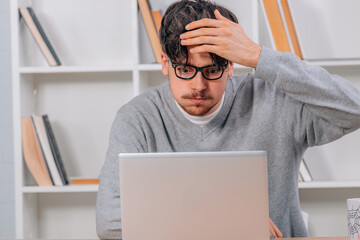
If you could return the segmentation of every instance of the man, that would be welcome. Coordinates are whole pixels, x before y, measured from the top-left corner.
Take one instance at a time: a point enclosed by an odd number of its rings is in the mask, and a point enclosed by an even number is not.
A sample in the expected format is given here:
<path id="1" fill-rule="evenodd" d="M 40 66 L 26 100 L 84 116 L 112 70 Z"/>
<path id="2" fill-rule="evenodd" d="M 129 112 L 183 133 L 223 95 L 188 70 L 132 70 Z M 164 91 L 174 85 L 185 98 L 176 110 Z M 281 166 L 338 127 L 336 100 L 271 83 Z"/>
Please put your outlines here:
<path id="1" fill-rule="evenodd" d="M 118 153 L 124 152 L 223 151 L 246 150 L 267 150 L 268 164 L 270 216 L 285 237 L 307 236 L 307 232 L 301 215 L 297 187 L 298 171 L 301 158 L 308 147 L 328 143 L 360 127 L 360 92 L 348 82 L 338 76 L 330 74 L 318 66 L 308 66 L 293 54 L 274 51 L 258 45 L 251 41 L 237 22 L 236 17 L 228 10 L 218 5 L 202 0 L 186 0 L 171 4 L 164 15 L 161 28 L 162 60 L 162 72 L 169 77 L 169 83 L 149 90 L 131 101 L 119 110 L 111 130 L 109 147 L 105 163 L 100 175 L 100 185 L 97 204 L 97 230 L 100 238 L 121 238 L 120 204 L 118 170 Z M 233 62 L 256 69 L 254 74 L 233 77 Z"/>

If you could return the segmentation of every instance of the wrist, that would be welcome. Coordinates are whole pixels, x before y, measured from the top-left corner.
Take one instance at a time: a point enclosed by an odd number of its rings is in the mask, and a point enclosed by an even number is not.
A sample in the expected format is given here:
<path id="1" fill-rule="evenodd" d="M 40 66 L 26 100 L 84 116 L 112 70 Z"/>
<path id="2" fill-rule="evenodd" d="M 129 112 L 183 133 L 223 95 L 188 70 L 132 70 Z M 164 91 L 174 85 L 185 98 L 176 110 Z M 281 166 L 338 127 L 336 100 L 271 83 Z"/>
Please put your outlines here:
<path id="1" fill-rule="evenodd" d="M 249 67 L 251 67 L 255 69 L 256 69 L 256 68 L 258 64 L 262 48 L 262 47 L 256 44 L 255 43 L 254 47 L 252 47 Z"/>

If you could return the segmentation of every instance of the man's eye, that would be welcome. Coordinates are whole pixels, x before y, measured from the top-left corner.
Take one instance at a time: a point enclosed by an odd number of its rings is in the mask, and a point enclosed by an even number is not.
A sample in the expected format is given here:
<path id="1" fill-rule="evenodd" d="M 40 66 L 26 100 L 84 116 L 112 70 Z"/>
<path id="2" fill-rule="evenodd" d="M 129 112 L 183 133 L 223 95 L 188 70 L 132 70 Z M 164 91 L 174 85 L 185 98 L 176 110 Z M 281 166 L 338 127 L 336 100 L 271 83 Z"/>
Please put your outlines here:
<path id="1" fill-rule="evenodd" d="M 220 68 L 219 67 L 216 67 L 212 68 L 208 68 L 204 70 L 209 74 L 215 74 L 220 72 Z"/>
<path id="2" fill-rule="evenodd" d="M 178 67 L 178 71 L 181 73 L 190 73 L 191 71 L 191 69 L 187 67 Z"/>

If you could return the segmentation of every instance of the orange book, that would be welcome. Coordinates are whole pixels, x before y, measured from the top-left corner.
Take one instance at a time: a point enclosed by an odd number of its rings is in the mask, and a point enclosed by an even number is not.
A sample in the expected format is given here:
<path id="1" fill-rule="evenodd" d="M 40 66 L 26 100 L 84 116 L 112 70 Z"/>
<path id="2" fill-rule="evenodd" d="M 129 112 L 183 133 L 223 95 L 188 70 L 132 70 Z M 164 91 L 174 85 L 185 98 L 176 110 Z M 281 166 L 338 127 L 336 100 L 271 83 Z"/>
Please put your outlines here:
<path id="1" fill-rule="evenodd" d="M 161 11 L 159 10 L 155 10 L 157 11 L 152 11 L 152 15 L 157 29 L 158 33 L 160 33 L 160 30 L 162 18 Z"/>
<path id="2" fill-rule="evenodd" d="M 287 0 L 281 0 L 281 4 L 285 19 L 287 27 L 290 37 L 294 52 L 300 59 L 304 59 L 303 58 L 298 40 L 295 29 L 293 21 L 291 15 L 289 7 Z"/>
<path id="3" fill-rule="evenodd" d="M 46 165 L 41 149 L 31 118 L 22 118 L 22 144 L 24 159 L 27 166 L 30 172 L 39 186 L 51 186 L 53 185 L 48 171 Z"/>
<path id="4" fill-rule="evenodd" d="M 284 52 L 291 52 L 291 49 L 290 44 L 287 37 L 284 23 L 283 23 L 280 10 L 276 0 L 261 0 L 261 2 L 265 11 L 267 21 L 269 25 L 273 39 L 275 44 L 276 50 Z"/>
<path id="5" fill-rule="evenodd" d="M 143 20 L 152 48 L 157 63 L 161 63 L 161 52 L 162 50 L 160 42 L 160 38 L 157 30 L 155 25 L 154 18 L 153 20 L 151 9 L 148 0 L 138 0 L 138 3 Z"/>
<path id="6" fill-rule="evenodd" d="M 75 178 L 71 180 L 71 182 L 73 185 L 77 185 L 98 184 L 100 183 L 99 179 L 95 178 Z"/>

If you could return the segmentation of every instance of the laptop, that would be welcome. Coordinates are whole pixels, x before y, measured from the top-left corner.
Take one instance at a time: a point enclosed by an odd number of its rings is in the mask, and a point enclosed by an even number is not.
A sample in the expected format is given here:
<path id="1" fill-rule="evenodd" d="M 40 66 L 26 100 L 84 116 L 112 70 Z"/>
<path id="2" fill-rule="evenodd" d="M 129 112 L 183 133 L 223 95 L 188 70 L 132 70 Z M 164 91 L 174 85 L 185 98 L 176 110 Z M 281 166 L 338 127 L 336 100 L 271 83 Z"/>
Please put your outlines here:
<path id="1" fill-rule="evenodd" d="M 174 153 L 133 153 L 119 154 L 119 165 L 121 206 L 122 240 L 217 240 L 221 239 L 232 240 L 246 239 L 259 240 L 269 240 L 269 219 L 266 151 L 252 151 L 250 152 L 196 152 Z"/>

